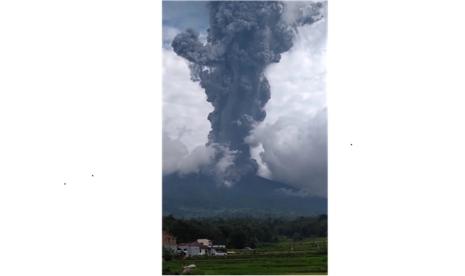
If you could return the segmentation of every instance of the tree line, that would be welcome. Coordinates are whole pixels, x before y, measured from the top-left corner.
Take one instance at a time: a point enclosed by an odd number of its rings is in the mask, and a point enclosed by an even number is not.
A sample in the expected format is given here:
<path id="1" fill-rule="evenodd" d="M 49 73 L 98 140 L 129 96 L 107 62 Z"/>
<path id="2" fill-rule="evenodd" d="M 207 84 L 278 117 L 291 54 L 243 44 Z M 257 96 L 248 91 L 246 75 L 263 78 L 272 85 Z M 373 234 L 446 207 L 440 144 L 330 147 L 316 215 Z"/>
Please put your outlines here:
<path id="1" fill-rule="evenodd" d="M 206 218 L 180 219 L 170 215 L 163 217 L 163 230 L 168 232 L 176 237 L 178 243 L 183 243 L 195 241 L 199 238 L 206 238 L 211 240 L 216 244 L 223 244 L 230 248 L 241 248 L 248 247 L 255 248 L 258 243 L 276 242 L 280 237 L 284 237 L 295 240 L 314 237 L 327 237 L 327 215 L 322 215 L 313 217 L 281 218 L 257 218 L 253 217 L 231 218 Z"/>

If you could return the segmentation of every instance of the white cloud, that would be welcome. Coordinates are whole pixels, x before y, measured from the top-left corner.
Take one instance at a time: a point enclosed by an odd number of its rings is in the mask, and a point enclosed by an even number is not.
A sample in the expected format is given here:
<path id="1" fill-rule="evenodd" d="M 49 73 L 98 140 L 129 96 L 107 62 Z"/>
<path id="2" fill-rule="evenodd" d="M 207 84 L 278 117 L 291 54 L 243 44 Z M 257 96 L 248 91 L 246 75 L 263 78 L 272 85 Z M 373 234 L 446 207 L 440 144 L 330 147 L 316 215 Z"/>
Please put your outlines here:
<path id="1" fill-rule="evenodd" d="M 285 2 L 285 7 L 284 11 L 283 18 L 287 23 L 291 25 L 304 18 L 311 18 L 317 20 L 323 16 L 326 16 L 327 12 L 327 0 L 313 0 L 311 1 L 293 1 Z M 319 7 L 321 4 L 323 8 Z"/>
<path id="2" fill-rule="evenodd" d="M 200 166 L 205 164 L 209 160 L 212 150 L 205 147 L 210 126 L 207 116 L 213 109 L 211 105 L 207 102 L 205 93 L 198 83 L 195 83 L 190 80 L 190 72 L 186 61 L 177 55 L 171 50 L 167 49 L 163 49 L 163 135 L 164 139 L 163 150 L 163 172 L 168 174 L 178 170 L 183 173 L 194 172 L 198 170 Z"/>
<path id="3" fill-rule="evenodd" d="M 180 33 L 180 30 L 174 27 L 165 25 L 162 30 L 163 42 L 164 47 L 169 47 L 170 44 L 177 34 Z"/>
<path id="4" fill-rule="evenodd" d="M 214 155 L 215 150 L 211 147 L 207 147 L 203 145 L 197 147 L 190 152 L 189 152 L 184 144 L 178 140 L 173 139 L 164 133 L 163 136 L 163 174 L 169 174 L 174 172 L 178 172 L 182 174 L 195 173 L 199 172 L 202 167 L 210 163 Z"/>
<path id="5" fill-rule="evenodd" d="M 215 152 L 213 148 L 202 145 L 197 147 L 192 151 L 180 162 L 179 171 L 180 173 L 185 174 L 195 172 L 195 173 L 199 172 L 202 167 L 203 166 L 207 165 L 211 162 Z"/>
<path id="6" fill-rule="evenodd" d="M 177 140 L 171 139 L 167 134 L 163 133 L 163 173 L 167 174 L 175 172 L 178 170 L 180 161 L 188 154 L 188 151 L 184 144 Z"/>
<path id="7" fill-rule="evenodd" d="M 266 107 L 267 116 L 264 121 L 257 126 L 247 140 L 252 147 L 252 151 L 260 166 L 259 174 L 265 177 L 281 181 L 302 189 L 310 194 L 326 196 L 327 178 L 327 154 L 325 76 L 326 22 L 321 21 L 314 24 L 300 27 L 293 48 L 288 52 L 283 54 L 280 63 L 274 64 L 268 67 L 266 74 L 271 86 L 271 98 Z"/>
<path id="8" fill-rule="evenodd" d="M 183 58 L 179 57 L 171 50 L 163 49 L 163 130 L 167 135 L 180 141 L 187 147 L 188 151 L 191 151 L 199 145 L 204 145 L 207 141 L 207 137 L 210 130 L 210 123 L 207 119 L 208 114 L 213 110 L 211 104 L 207 102 L 205 93 L 198 83 L 190 80 L 190 72 L 187 63 Z"/>

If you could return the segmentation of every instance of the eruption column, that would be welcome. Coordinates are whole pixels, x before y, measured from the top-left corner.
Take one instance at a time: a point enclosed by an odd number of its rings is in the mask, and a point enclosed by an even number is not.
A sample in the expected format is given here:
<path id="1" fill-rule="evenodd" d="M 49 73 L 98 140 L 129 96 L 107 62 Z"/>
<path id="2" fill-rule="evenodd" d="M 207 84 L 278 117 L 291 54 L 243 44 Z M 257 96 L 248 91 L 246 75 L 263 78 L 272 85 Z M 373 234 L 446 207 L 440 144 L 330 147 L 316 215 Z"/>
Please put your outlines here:
<path id="1" fill-rule="evenodd" d="M 190 61 L 190 67 L 193 80 L 200 81 L 201 87 L 205 89 L 207 100 L 213 105 L 214 109 L 208 116 L 212 128 L 209 134 L 208 144 L 224 150 L 218 150 L 215 159 L 220 160 L 228 152 L 233 152 L 235 157 L 232 165 L 228 166 L 221 176 L 222 180 L 227 183 L 233 183 L 237 181 L 243 176 L 256 173 L 258 166 L 256 161 L 251 158 L 249 146 L 244 140 L 249 134 L 255 123 L 263 121 L 266 115 L 264 107 L 270 97 L 270 86 L 264 74 L 264 70 L 269 64 L 279 62 L 283 52 L 287 51 L 291 48 L 294 35 L 294 27 L 283 16 L 285 9 L 284 3 L 259 1 L 253 2 L 224 1 L 224 2 L 208 2 L 210 27 L 208 31 L 207 44 L 200 42 L 198 33 L 190 29 L 177 35 L 171 44 L 176 54 Z M 313 23 L 313 17 L 307 17 L 303 24 Z"/>

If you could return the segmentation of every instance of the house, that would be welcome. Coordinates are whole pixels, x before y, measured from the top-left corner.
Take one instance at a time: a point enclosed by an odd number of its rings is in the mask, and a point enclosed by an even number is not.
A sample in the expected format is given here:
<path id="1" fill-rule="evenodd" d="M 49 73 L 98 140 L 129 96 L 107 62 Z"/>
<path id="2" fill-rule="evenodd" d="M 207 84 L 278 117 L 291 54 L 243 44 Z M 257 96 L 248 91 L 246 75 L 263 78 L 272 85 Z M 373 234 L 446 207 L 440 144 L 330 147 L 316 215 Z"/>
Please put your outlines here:
<path id="1" fill-rule="evenodd" d="M 187 257 L 196 256 L 227 256 L 226 250 L 226 246 L 222 245 L 213 245 L 212 241 L 205 239 L 198 239 L 197 241 L 190 243 L 182 243 L 178 244 L 177 248 L 177 252 L 185 254 Z"/>
<path id="2" fill-rule="evenodd" d="M 193 243 L 182 243 L 178 244 L 178 248 L 180 252 L 181 251 L 189 257 L 192 256 L 196 256 L 201 255 L 201 244 L 200 244 L 196 242 L 191 242 Z"/>
<path id="3" fill-rule="evenodd" d="M 162 245 L 163 243 L 163 248 L 171 250 L 175 252 L 176 252 L 177 248 L 176 238 L 172 235 L 167 232 L 163 232 L 163 240 Z"/>

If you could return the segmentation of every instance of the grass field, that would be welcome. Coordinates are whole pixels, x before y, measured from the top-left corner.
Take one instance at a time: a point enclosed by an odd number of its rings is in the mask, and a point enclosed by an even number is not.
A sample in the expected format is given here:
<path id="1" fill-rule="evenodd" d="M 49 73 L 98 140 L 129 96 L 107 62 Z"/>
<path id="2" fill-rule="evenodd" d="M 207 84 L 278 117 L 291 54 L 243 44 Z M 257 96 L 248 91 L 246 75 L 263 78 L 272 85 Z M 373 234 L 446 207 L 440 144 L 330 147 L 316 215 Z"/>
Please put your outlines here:
<path id="1" fill-rule="evenodd" d="M 294 242 L 287 240 L 283 240 L 279 242 L 259 245 L 255 251 L 239 250 L 231 249 L 236 253 L 223 257 L 197 257 L 184 260 L 179 260 L 163 261 L 163 271 L 168 274 L 180 273 L 184 265 L 196 264 L 197 268 L 192 271 L 192 274 L 227 274 L 225 275 L 237 274 L 327 274 L 327 240 L 324 238 L 317 239 L 310 239 Z"/>

